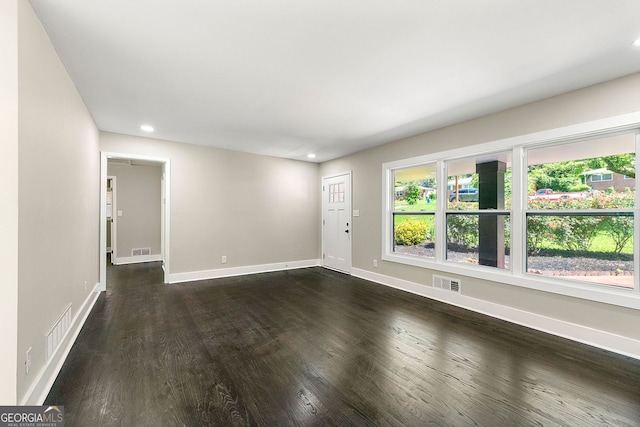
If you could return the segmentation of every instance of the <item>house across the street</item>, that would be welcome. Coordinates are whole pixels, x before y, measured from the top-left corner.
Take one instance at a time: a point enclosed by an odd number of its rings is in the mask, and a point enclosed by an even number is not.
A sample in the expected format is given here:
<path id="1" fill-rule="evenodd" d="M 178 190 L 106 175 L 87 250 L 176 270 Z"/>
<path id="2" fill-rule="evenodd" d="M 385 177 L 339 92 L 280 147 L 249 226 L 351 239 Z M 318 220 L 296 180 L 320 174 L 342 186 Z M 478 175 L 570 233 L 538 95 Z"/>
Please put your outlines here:
<path id="1" fill-rule="evenodd" d="M 609 188 L 613 188 L 618 192 L 625 191 L 626 187 L 633 191 L 635 188 L 635 178 L 626 176 L 626 175 L 615 173 L 605 168 L 601 168 L 581 173 L 585 178 L 585 184 L 589 185 L 593 190 L 604 191 L 608 190 Z"/>

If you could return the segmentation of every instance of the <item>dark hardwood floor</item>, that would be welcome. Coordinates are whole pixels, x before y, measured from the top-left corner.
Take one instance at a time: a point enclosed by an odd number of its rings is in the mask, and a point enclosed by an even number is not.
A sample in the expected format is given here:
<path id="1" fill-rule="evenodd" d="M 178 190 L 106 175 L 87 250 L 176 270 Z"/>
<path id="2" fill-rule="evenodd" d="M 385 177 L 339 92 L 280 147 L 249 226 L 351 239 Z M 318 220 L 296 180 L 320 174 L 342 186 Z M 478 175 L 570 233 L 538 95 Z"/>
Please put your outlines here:
<path id="1" fill-rule="evenodd" d="M 328 270 L 313 268 L 173 285 L 162 285 L 162 271 L 158 262 L 109 268 L 107 293 L 100 296 L 45 403 L 65 405 L 67 426 L 147 426 L 286 425 L 505 426 L 558 425 L 581 426 L 640 426 L 640 362 Z"/>

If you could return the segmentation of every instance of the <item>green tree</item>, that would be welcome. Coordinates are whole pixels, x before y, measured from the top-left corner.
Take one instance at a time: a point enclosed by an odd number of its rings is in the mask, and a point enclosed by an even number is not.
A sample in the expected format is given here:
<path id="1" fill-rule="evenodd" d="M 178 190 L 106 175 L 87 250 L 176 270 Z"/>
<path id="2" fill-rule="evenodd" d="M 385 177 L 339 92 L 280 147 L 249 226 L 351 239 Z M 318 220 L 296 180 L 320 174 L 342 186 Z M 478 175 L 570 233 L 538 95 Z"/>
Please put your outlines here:
<path id="1" fill-rule="evenodd" d="M 607 169 L 613 172 L 630 177 L 635 178 L 635 154 L 622 154 L 620 155 L 607 156 L 601 158 L 605 164 Z"/>
<path id="2" fill-rule="evenodd" d="M 585 166 L 584 162 L 580 161 L 567 161 L 531 166 L 529 169 L 529 180 L 535 181 L 537 188 L 549 188 L 556 192 L 566 192 L 571 190 L 569 189 L 582 183 L 581 176 Z"/>
<path id="3" fill-rule="evenodd" d="M 405 198 L 408 204 L 412 205 L 416 204 L 420 197 L 420 189 L 418 185 L 414 182 L 409 182 L 405 187 Z"/>
<path id="4" fill-rule="evenodd" d="M 633 218 L 624 216 L 610 216 L 604 218 L 599 227 L 611 238 L 615 245 L 614 252 L 618 254 L 621 253 L 625 246 L 633 237 Z"/>
<path id="5" fill-rule="evenodd" d="M 599 157 L 586 160 L 587 165 L 591 169 L 605 168 L 612 172 L 635 178 L 635 154 L 629 154 L 613 155 L 611 156 Z"/>

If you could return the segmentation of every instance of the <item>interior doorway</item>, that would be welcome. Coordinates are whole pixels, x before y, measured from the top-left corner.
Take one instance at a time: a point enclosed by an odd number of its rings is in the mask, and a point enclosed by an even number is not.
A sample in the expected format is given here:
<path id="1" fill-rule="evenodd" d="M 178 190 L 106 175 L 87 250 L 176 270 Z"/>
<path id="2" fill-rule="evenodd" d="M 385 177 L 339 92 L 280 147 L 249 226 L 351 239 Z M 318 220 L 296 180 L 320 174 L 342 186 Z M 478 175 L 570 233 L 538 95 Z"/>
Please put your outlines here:
<path id="1" fill-rule="evenodd" d="M 106 290 L 107 264 L 108 255 L 111 250 L 109 258 L 112 263 L 124 263 L 154 261 L 162 261 L 164 273 L 164 282 L 169 284 L 170 260 L 169 240 L 170 208 L 170 159 L 114 153 L 101 152 L 101 185 L 100 208 L 100 284 L 101 290 Z M 119 252 L 118 247 L 128 243 L 118 239 L 118 219 L 125 215 L 121 206 L 118 205 L 118 198 L 122 192 L 117 190 L 116 181 L 121 188 L 122 182 L 108 172 L 110 163 L 134 166 L 149 166 L 153 165 L 159 169 L 159 212 L 156 211 L 160 228 L 159 237 L 159 254 L 150 252 L 158 252 L 150 247 L 129 248 L 128 246 Z M 127 238 L 131 233 L 126 233 Z"/>

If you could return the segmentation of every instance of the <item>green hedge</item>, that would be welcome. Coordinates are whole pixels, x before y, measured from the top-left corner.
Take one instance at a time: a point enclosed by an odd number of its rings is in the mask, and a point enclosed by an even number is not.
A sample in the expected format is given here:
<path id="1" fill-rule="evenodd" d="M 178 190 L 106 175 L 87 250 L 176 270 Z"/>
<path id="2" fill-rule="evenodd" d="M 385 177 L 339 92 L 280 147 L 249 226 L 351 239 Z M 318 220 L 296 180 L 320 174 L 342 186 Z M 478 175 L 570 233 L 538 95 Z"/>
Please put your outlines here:
<path id="1" fill-rule="evenodd" d="M 550 243 L 576 251 L 587 251 L 598 234 L 602 233 L 610 237 L 614 245 L 610 252 L 620 253 L 626 244 L 633 236 L 633 216 L 606 216 L 600 216 L 529 216 L 527 223 L 528 232 L 527 239 L 529 253 L 538 253 L 544 245 Z M 629 208 L 634 206 L 635 195 L 631 190 L 620 193 L 601 193 L 582 199 L 549 200 L 543 199 L 535 199 L 527 201 L 530 210 L 576 210 Z"/>
<path id="2" fill-rule="evenodd" d="M 620 253 L 629 240 L 633 237 L 633 217 L 627 216 L 603 216 L 544 216 L 534 215 L 528 216 L 527 225 L 527 246 L 529 253 L 538 253 L 543 248 L 553 245 L 575 251 L 587 251 L 598 234 L 604 234 L 610 238 L 613 243 L 610 252 Z M 550 200 L 541 198 L 528 200 L 529 210 L 577 210 L 629 208 L 634 206 L 635 196 L 633 191 L 626 191 L 621 193 L 599 193 L 583 199 Z M 447 230 L 449 241 L 472 249 L 478 246 L 478 215 L 448 215 Z M 458 210 L 465 210 L 469 208 L 462 204 L 452 204 L 449 209 Z M 505 237 L 507 246 L 509 236 Z M 508 216 L 505 222 L 510 222 Z M 508 232 L 510 227 L 505 227 Z"/>

